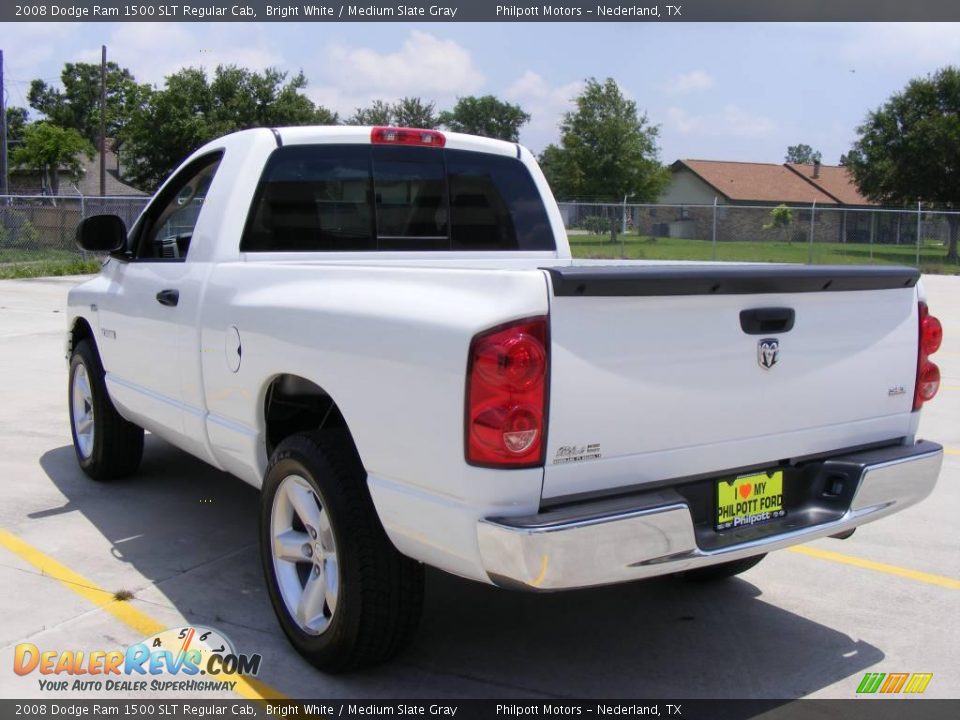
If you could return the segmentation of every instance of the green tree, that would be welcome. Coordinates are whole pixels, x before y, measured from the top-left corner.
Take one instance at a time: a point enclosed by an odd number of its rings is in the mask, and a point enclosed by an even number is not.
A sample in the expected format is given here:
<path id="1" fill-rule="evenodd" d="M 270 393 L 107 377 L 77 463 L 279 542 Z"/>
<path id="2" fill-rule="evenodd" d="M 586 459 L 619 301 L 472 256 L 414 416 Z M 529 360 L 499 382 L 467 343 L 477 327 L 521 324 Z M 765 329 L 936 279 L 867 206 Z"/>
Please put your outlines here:
<path id="1" fill-rule="evenodd" d="M 365 125 L 413 127 L 431 129 L 438 127 L 440 121 L 435 110 L 435 103 L 425 103 L 418 97 L 405 97 L 393 104 L 377 99 L 367 108 L 356 108 L 353 114 L 344 122 L 348 125 Z"/>
<path id="2" fill-rule="evenodd" d="M 302 71 L 285 83 L 287 74 L 268 67 L 262 74 L 234 66 L 219 66 L 215 72 L 209 90 L 213 105 L 212 121 L 222 127 L 224 132 L 254 127 L 268 127 L 286 125 L 337 124 L 337 115 L 324 108 L 315 106 L 302 92 L 307 87 L 307 81 Z"/>
<path id="3" fill-rule="evenodd" d="M 61 174 L 65 174 L 73 180 L 78 179 L 83 170 L 82 155 L 92 159 L 95 148 L 74 128 L 60 128 L 48 122 L 38 122 L 26 126 L 23 131 L 22 142 L 12 150 L 11 159 L 14 165 L 25 168 L 35 169 L 45 177 L 52 195 L 59 195 Z"/>
<path id="4" fill-rule="evenodd" d="M 90 142 L 96 143 L 100 133 L 100 92 L 101 72 L 99 64 L 81 63 L 66 63 L 61 74 L 62 89 L 50 86 L 42 79 L 33 80 L 28 91 L 28 100 L 31 107 L 45 116 L 50 122 L 61 127 L 75 129 Z M 148 85 L 138 84 L 128 69 L 119 67 L 115 62 L 108 62 L 106 77 L 106 133 L 108 137 L 116 137 L 134 114 L 141 110 L 151 92 Z"/>
<path id="5" fill-rule="evenodd" d="M 797 164 L 811 164 L 822 161 L 822 154 L 818 151 L 816 151 L 809 145 L 801 143 L 797 145 L 789 146 L 785 157 L 785 162 Z"/>
<path id="6" fill-rule="evenodd" d="M 393 108 L 389 103 L 378 99 L 373 102 L 368 108 L 356 108 L 354 114 L 346 120 L 346 125 L 375 126 L 388 126 L 394 124 L 393 117 Z"/>
<path id="7" fill-rule="evenodd" d="M 396 103 L 392 107 L 394 121 L 398 126 L 428 129 L 435 129 L 440 123 L 435 111 L 435 103 L 425 103 L 418 97 L 403 97 Z"/>
<path id="8" fill-rule="evenodd" d="M 770 221 L 762 226 L 762 230 L 778 230 L 785 239 L 790 243 L 792 238 L 789 234 L 789 228 L 793 221 L 793 213 L 792 209 L 785 205 L 781 204 L 770 211 Z"/>
<path id="9" fill-rule="evenodd" d="M 530 120 L 530 115 L 519 106 L 502 101 L 490 94 L 482 97 L 470 96 L 459 98 L 452 110 L 442 112 L 439 117 L 439 123 L 455 132 L 462 132 L 515 142 L 519 140 L 519 129 Z"/>
<path id="10" fill-rule="evenodd" d="M 669 171 L 659 163 L 657 142 L 659 127 L 651 125 L 646 115 L 639 113 L 635 102 L 625 98 L 614 80 L 608 77 L 604 82 L 589 78 L 581 94 L 575 99 L 576 109 L 565 114 L 560 125 L 561 136 L 559 146 L 550 145 L 541 156 L 541 163 L 556 194 L 568 197 L 588 197 L 619 200 L 628 195 L 641 202 L 655 200 L 669 181 Z"/>
<path id="11" fill-rule="evenodd" d="M 876 202 L 907 205 L 922 201 L 928 209 L 960 210 L 960 69 L 950 65 L 928 76 L 911 80 L 903 90 L 891 96 L 886 103 L 868 114 L 863 124 L 856 129 L 859 135 L 847 157 L 847 164 L 861 193 Z M 960 215 L 947 215 L 950 234 L 947 258 L 956 261 Z"/>
<path id="12" fill-rule="evenodd" d="M 187 155 L 198 147 L 222 135 L 247 128 L 323 124 L 337 124 L 337 114 L 313 103 L 302 92 L 307 83 L 301 72 L 288 81 L 286 74 L 271 68 L 260 73 L 233 66 L 218 66 L 210 79 L 202 68 L 186 68 L 167 77 L 163 89 L 152 92 L 141 112 L 136 113 L 120 136 L 124 141 L 127 174 L 132 183 L 148 191 L 159 184 Z"/>
<path id="13" fill-rule="evenodd" d="M 28 121 L 28 111 L 21 107 L 11 106 L 6 109 L 7 137 L 8 143 L 8 147 L 11 148 L 22 140 L 23 133 Z"/>

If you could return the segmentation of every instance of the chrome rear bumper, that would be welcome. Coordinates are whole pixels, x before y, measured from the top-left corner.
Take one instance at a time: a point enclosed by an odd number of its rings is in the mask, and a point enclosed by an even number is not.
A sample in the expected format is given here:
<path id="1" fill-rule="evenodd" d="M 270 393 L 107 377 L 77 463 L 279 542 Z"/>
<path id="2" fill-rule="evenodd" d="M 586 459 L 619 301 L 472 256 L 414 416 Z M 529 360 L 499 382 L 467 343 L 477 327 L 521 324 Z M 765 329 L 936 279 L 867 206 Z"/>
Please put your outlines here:
<path id="1" fill-rule="evenodd" d="M 710 550 L 699 548 L 689 506 L 668 490 L 643 493 L 632 500 L 596 501 L 528 517 L 484 519 L 478 523 L 479 546 L 483 565 L 492 582 L 502 586 L 533 590 L 560 590 L 616 583 L 678 572 L 760 554 L 845 531 L 905 509 L 929 495 L 935 485 L 943 459 L 942 446 L 922 441 L 915 445 L 884 449 L 876 462 L 864 462 L 850 506 L 839 517 L 817 524 L 773 534 L 751 541 Z"/>

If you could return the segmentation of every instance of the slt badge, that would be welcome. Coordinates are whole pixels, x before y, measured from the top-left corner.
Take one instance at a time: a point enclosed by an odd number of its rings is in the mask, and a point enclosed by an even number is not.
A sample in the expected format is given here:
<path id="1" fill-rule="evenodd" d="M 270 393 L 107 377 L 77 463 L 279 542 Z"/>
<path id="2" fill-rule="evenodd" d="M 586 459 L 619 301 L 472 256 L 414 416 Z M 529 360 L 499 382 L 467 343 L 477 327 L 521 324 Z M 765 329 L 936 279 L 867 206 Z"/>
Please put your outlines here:
<path id="1" fill-rule="evenodd" d="M 758 363 L 763 369 L 770 369 L 776 364 L 779 358 L 779 340 L 775 338 L 766 338 L 758 341 L 757 357 Z"/>

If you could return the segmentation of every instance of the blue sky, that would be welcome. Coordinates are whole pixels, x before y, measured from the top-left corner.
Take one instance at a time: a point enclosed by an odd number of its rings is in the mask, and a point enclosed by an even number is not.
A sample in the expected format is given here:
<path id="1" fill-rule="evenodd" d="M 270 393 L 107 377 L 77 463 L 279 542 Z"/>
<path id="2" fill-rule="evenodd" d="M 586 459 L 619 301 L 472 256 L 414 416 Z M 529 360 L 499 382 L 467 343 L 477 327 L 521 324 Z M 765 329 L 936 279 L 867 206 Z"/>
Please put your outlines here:
<path id="1" fill-rule="evenodd" d="M 256 24 L 228 23 L 0 24 L 0 46 L 5 52 L 8 104 L 22 105 L 30 78 L 41 77 L 55 81 L 65 61 L 99 61 L 101 43 L 108 45 L 109 58 L 130 69 L 139 80 L 161 85 L 164 76 L 183 66 L 234 63 L 257 69 L 269 66 L 307 74 L 310 98 L 345 115 L 376 98 L 390 99 L 415 94 L 449 108 L 459 95 L 491 93 L 522 105 L 533 117 L 520 139 L 535 151 L 556 140 L 558 120 L 586 77 L 612 77 L 661 130 L 661 160 L 688 158 L 781 162 L 787 146 L 804 141 L 822 152 L 826 163 L 834 163 L 847 151 L 864 116 L 913 77 L 924 75 L 948 63 L 960 63 L 960 24 L 921 24 L 631 23 L 430 23 L 334 24 L 289 22 Z"/>

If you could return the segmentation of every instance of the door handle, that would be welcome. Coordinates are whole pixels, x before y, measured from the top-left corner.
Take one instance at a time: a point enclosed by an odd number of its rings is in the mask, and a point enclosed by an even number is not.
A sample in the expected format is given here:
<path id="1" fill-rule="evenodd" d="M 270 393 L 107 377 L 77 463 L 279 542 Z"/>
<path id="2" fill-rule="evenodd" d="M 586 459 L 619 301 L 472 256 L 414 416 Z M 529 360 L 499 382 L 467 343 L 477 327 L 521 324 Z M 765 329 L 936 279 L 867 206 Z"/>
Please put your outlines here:
<path id="1" fill-rule="evenodd" d="M 740 322 L 743 332 L 751 335 L 784 333 L 789 331 L 793 328 L 795 319 L 795 311 L 791 308 L 757 308 L 740 312 Z"/>
<path id="2" fill-rule="evenodd" d="M 179 289 L 164 289 L 157 293 L 156 300 L 161 304 L 167 306 L 177 306 L 179 299 Z"/>

